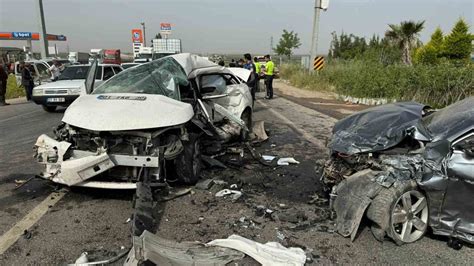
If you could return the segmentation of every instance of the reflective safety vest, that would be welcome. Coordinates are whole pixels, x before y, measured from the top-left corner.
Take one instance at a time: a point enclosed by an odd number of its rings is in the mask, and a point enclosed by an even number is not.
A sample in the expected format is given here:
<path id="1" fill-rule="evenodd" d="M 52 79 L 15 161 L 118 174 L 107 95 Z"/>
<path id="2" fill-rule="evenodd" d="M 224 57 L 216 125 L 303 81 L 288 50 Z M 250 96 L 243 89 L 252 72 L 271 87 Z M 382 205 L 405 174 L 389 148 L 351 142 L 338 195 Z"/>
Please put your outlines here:
<path id="1" fill-rule="evenodd" d="M 261 68 L 261 64 L 262 63 L 258 62 L 253 63 L 255 64 L 255 68 L 257 68 L 255 70 L 257 74 L 260 74 Z"/>
<path id="2" fill-rule="evenodd" d="M 271 76 L 274 74 L 274 63 L 272 61 L 268 61 L 265 66 L 266 71 L 266 75 Z"/>

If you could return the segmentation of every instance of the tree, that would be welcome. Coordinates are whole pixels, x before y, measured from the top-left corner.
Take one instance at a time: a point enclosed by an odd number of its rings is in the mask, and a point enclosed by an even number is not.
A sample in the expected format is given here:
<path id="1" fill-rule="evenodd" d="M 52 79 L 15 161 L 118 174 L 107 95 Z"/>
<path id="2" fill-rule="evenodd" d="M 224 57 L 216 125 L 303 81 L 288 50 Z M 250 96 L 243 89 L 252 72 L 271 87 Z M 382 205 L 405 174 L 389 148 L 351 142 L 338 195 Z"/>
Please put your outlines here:
<path id="1" fill-rule="evenodd" d="M 463 19 L 459 19 L 453 28 L 450 34 L 446 36 L 443 47 L 444 52 L 444 56 L 452 60 L 468 60 L 470 57 L 472 47 L 471 44 L 473 37 L 469 32 L 469 26 Z"/>
<path id="2" fill-rule="evenodd" d="M 279 55 L 283 55 L 288 56 L 288 59 L 290 59 L 292 54 L 292 50 L 301 46 L 300 37 L 299 39 L 298 34 L 291 31 L 290 32 L 284 29 L 281 37 L 278 44 L 277 44 L 276 48 L 273 49 L 275 53 Z"/>
<path id="3" fill-rule="evenodd" d="M 415 63 L 428 64 L 439 64 L 440 59 L 443 55 L 443 49 L 444 39 L 442 30 L 438 27 L 432 35 L 430 40 L 427 44 L 423 46 L 418 48 L 415 52 L 414 59 Z"/>
<path id="4" fill-rule="evenodd" d="M 155 35 L 155 39 L 162 39 L 162 37 L 161 33 L 159 33 Z"/>
<path id="5" fill-rule="evenodd" d="M 386 31 L 385 35 L 387 39 L 394 43 L 401 49 L 402 53 L 402 61 L 407 65 L 412 65 L 411 53 L 412 49 L 416 47 L 419 42 L 418 36 L 421 31 L 424 27 L 424 21 L 415 22 L 413 21 L 404 21 L 397 25 L 393 24 L 389 24 L 390 29 Z"/>

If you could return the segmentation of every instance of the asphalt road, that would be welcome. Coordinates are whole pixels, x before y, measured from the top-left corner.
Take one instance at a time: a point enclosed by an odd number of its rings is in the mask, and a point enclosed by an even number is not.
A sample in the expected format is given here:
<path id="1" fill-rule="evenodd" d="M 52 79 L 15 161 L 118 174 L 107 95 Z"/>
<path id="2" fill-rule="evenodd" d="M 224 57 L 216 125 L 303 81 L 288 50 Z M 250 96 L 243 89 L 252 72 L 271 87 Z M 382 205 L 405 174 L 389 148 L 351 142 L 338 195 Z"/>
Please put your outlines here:
<path id="1" fill-rule="evenodd" d="M 130 217 L 132 193 L 121 191 L 101 191 L 89 189 L 73 189 L 66 191 L 64 196 L 55 204 L 48 205 L 46 213 L 25 232 L 0 256 L 0 265 L 54 265 L 71 263 L 84 251 L 88 251 L 91 259 L 103 259 L 114 255 L 121 251 L 123 247 L 130 247 L 130 228 L 126 221 Z M 26 180 L 40 172 L 32 156 L 32 148 L 37 137 L 44 133 L 51 135 L 53 127 L 60 122 L 63 112 L 47 113 L 35 104 L 19 102 L 0 109 L 0 235 L 7 233 L 25 217 L 36 211 L 36 207 L 46 200 L 55 200 L 52 194 L 58 187 L 46 181 L 36 178 L 16 190 L 16 181 Z M 277 152 L 298 157 L 302 162 L 301 166 L 292 170 L 291 183 L 284 184 L 287 177 L 281 181 L 273 196 L 299 194 L 305 197 L 319 186 L 315 183 L 312 187 L 299 182 L 298 177 L 318 181 L 311 168 L 316 159 L 324 158 L 326 151 L 319 147 L 325 144 L 332 126 L 336 119 L 330 116 L 332 112 L 321 112 L 322 106 L 301 105 L 294 102 L 303 101 L 278 97 L 274 100 L 256 104 L 255 120 L 265 120 L 273 132 L 271 143 L 282 148 Z M 447 247 L 444 239 L 437 239 L 430 235 L 413 244 L 399 247 L 388 241 L 381 243 L 376 241 L 371 235 L 368 229 L 364 228 L 357 239 L 353 242 L 336 234 L 313 231 L 303 232 L 298 236 L 298 243 L 319 251 L 322 263 L 379 264 L 451 264 L 472 265 L 474 261 L 472 248 L 465 247 L 457 252 Z M 174 237 L 183 225 L 170 223 L 171 219 L 162 222 L 164 229 L 170 229 L 161 235 L 180 240 L 186 237 Z M 164 217 L 170 217 L 182 205 L 177 203 L 164 206 Z M 288 196 L 284 199 L 290 204 L 295 197 Z"/>

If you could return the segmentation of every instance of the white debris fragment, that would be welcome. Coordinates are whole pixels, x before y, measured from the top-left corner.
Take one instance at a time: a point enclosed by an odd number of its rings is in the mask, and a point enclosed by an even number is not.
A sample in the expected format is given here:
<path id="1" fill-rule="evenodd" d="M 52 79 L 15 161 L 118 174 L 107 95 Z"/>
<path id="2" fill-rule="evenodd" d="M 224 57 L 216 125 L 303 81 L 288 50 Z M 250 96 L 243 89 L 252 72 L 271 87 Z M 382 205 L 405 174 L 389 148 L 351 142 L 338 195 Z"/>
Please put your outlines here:
<path id="1" fill-rule="evenodd" d="M 279 158 L 277 162 L 277 165 L 284 166 L 291 164 L 299 164 L 300 162 L 295 160 L 293 157 L 289 157 L 285 158 Z"/>
<path id="2" fill-rule="evenodd" d="M 262 158 L 266 161 L 273 161 L 276 157 L 277 156 L 266 155 L 262 155 Z"/>
<path id="3" fill-rule="evenodd" d="M 242 192 L 235 190 L 225 189 L 220 191 L 215 194 L 216 197 L 223 197 L 229 195 L 233 195 L 230 197 L 234 200 L 236 200 L 242 196 Z"/>
<path id="4" fill-rule="evenodd" d="M 234 249 L 242 252 L 256 260 L 264 266 L 268 266 L 293 265 L 297 266 L 304 265 L 306 261 L 306 253 L 300 248 L 295 248 L 293 247 L 287 248 L 276 242 L 267 242 L 265 245 L 245 238 L 238 235 L 232 235 L 226 239 L 216 239 L 206 244 L 209 246 L 219 246 Z"/>
<path id="5" fill-rule="evenodd" d="M 88 261 L 89 263 L 87 255 L 89 254 L 87 252 L 83 252 L 77 260 L 76 258 L 75 264 L 86 264 Z"/>

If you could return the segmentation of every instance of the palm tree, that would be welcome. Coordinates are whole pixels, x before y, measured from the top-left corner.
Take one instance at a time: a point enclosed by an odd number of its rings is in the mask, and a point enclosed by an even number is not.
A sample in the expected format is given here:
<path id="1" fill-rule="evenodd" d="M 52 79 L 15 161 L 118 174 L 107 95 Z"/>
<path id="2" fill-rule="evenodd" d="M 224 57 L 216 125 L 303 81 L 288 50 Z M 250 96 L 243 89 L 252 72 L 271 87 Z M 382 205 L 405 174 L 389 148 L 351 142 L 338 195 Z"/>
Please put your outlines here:
<path id="1" fill-rule="evenodd" d="M 424 26 L 424 21 L 415 22 L 413 21 L 404 21 L 397 25 L 393 24 L 389 24 L 389 30 L 387 30 L 385 34 L 386 38 L 390 40 L 398 45 L 402 51 L 402 61 L 407 65 L 412 65 L 411 55 L 411 51 L 419 42 L 418 36 Z"/>

